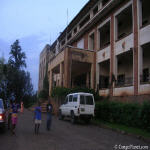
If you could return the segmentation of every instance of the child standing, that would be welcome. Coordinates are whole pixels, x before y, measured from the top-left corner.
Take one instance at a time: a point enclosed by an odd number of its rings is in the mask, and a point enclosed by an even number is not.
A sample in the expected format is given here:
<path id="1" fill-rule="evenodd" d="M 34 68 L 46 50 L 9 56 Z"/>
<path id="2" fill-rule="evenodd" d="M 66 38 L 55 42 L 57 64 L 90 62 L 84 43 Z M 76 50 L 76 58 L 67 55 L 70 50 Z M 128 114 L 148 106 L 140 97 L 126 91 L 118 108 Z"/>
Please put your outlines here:
<path id="1" fill-rule="evenodd" d="M 37 107 L 35 109 L 34 114 L 35 126 L 34 130 L 35 134 L 38 134 L 39 133 L 39 129 L 41 122 L 41 109 L 40 102 Z"/>
<path id="2" fill-rule="evenodd" d="M 18 119 L 18 111 L 20 107 L 19 104 L 18 105 L 16 101 L 14 101 L 12 105 L 12 112 L 11 116 L 12 126 L 12 133 L 15 134 L 15 130 Z"/>

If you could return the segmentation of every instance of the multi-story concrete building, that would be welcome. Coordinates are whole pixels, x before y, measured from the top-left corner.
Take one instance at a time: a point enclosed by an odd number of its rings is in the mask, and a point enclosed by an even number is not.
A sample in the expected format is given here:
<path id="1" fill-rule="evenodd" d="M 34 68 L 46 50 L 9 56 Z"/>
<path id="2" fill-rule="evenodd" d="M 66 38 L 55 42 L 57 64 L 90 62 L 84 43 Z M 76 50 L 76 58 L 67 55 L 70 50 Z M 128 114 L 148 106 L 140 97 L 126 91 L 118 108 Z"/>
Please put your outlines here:
<path id="1" fill-rule="evenodd" d="M 111 96 L 134 95 L 150 94 L 150 13 L 149 8 L 150 4 L 150 0 L 90 0 L 81 10 L 61 34 L 56 41 L 52 44 L 51 49 L 55 54 L 49 62 L 48 71 L 50 87 L 50 92 L 53 86 L 62 86 L 67 87 L 84 86 L 98 90 L 100 95 L 105 96 L 111 95 Z"/>

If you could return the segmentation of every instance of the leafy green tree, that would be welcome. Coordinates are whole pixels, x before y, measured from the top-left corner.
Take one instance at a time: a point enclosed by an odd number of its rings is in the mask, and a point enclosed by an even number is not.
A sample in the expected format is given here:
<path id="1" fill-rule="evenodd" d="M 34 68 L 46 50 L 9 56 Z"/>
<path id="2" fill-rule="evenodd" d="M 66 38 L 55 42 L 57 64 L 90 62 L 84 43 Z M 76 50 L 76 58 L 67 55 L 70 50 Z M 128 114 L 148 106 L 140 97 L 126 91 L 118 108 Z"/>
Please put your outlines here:
<path id="1" fill-rule="evenodd" d="M 26 71 L 25 72 L 26 65 L 26 61 L 25 63 L 26 56 L 24 52 L 22 52 L 22 50 L 18 40 L 16 40 L 11 46 L 10 56 L 7 64 L 4 59 L 5 58 L 0 58 L 0 97 L 4 100 L 8 101 L 12 99 L 16 99 L 18 102 L 23 101 L 25 102 L 26 106 L 28 106 L 32 103 L 36 101 L 36 96 L 33 91 L 33 86 L 31 82 L 30 73 Z"/>
<path id="2" fill-rule="evenodd" d="M 25 63 L 26 56 L 24 52 L 22 52 L 22 49 L 20 45 L 18 40 L 16 40 L 11 46 L 10 56 L 8 62 L 9 70 L 7 76 L 9 82 L 8 87 L 15 99 L 19 102 L 27 95 L 31 96 L 33 93 L 33 86 L 31 82 L 30 73 L 25 71 L 24 69 L 26 66 L 26 61 Z"/>
<path id="3" fill-rule="evenodd" d="M 22 49 L 20 45 L 19 44 L 19 40 L 16 40 L 11 46 L 10 56 L 9 59 L 8 63 L 10 64 L 17 69 L 21 69 L 22 67 L 26 67 L 26 61 L 25 63 L 26 56 L 24 52 L 22 52 Z"/>

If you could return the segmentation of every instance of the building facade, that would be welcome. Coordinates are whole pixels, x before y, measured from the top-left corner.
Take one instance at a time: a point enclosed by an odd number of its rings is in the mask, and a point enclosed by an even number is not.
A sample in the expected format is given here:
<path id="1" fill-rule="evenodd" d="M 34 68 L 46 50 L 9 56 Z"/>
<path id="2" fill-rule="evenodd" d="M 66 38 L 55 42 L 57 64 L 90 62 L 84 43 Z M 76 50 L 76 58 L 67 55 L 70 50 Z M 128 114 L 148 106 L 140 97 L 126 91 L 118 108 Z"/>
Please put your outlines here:
<path id="1" fill-rule="evenodd" d="M 39 69 L 39 74 L 38 89 L 39 93 L 43 88 L 43 83 L 46 72 L 46 67 L 48 63 L 49 57 L 50 47 L 51 46 L 47 44 L 41 52 L 40 54 Z"/>
<path id="2" fill-rule="evenodd" d="M 53 51 L 53 55 L 49 61 L 48 68 L 48 72 L 50 88 L 50 92 L 54 86 L 69 87 L 67 88 L 78 86 L 92 88 L 99 91 L 100 96 L 111 96 L 134 95 L 150 94 L 150 12 L 149 10 L 150 0 L 90 0 L 81 10 L 51 46 L 51 50 Z"/>

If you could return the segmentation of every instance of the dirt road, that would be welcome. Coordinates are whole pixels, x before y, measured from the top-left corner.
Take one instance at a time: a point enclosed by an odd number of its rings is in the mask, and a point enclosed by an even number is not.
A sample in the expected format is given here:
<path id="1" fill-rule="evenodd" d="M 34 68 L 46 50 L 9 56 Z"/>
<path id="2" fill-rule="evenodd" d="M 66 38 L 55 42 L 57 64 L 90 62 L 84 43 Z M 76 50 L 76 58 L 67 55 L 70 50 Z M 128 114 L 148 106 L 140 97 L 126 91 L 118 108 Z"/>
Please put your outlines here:
<path id="1" fill-rule="evenodd" d="M 134 146 L 140 145 L 149 146 L 149 150 L 150 148 L 150 144 L 144 142 L 132 137 L 120 134 L 110 130 L 104 129 L 91 125 L 79 124 L 73 125 L 68 121 L 59 121 L 57 118 L 53 117 L 53 122 L 51 131 L 46 131 L 46 116 L 44 113 L 42 116 L 43 121 L 41 126 L 39 135 L 35 135 L 33 131 L 34 124 L 33 123 L 33 112 L 28 111 L 26 110 L 23 115 L 20 114 L 17 128 L 16 133 L 16 137 L 15 135 L 11 135 L 10 131 L 8 131 L 4 134 L 0 134 L 0 150 L 111 150 L 115 149 L 114 146 L 117 145 L 116 149 L 120 149 L 122 145 L 123 146 L 135 145 Z"/>

